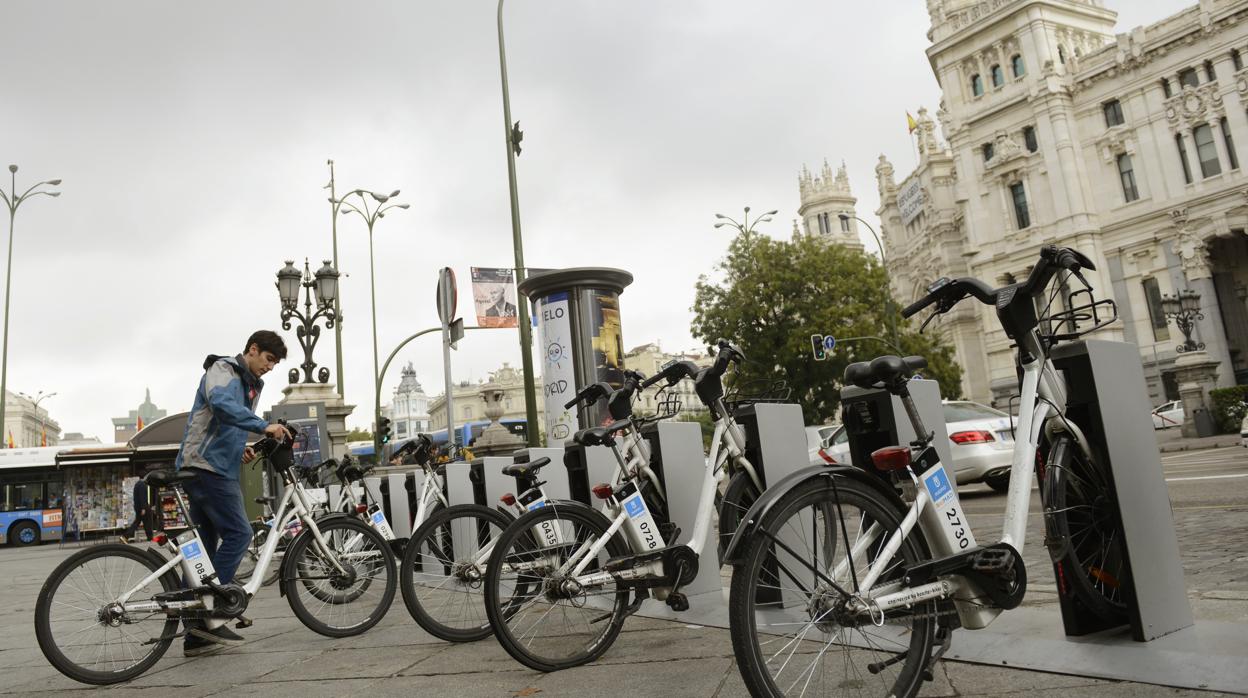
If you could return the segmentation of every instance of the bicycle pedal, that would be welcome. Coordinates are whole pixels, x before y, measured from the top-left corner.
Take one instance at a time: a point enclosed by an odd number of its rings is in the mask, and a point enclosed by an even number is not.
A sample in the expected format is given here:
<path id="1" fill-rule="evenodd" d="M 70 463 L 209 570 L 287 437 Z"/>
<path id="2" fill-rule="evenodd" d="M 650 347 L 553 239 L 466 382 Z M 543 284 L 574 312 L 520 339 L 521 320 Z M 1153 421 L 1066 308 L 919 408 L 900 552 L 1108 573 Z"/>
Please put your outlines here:
<path id="1" fill-rule="evenodd" d="M 688 598 L 685 594 L 677 591 L 671 591 L 666 600 L 666 604 L 675 611 L 682 612 L 689 610 L 690 606 Z"/>
<path id="2" fill-rule="evenodd" d="M 245 629 L 250 627 L 253 625 L 253 621 L 250 619 L 240 615 L 235 625 L 235 629 Z"/>
<path id="3" fill-rule="evenodd" d="M 990 573 L 1007 571 L 1014 566 L 1014 556 L 1012 551 L 1004 548 L 986 548 L 976 552 L 971 562 L 971 570 Z"/>
<path id="4" fill-rule="evenodd" d="M 659 531 L 664 541 L 666 541 L 669 545 L 679 537 L 681 530 L 679 526 L 672 522 L 668 522 L 666 523 L 660 523 L 658 526 Z"/>

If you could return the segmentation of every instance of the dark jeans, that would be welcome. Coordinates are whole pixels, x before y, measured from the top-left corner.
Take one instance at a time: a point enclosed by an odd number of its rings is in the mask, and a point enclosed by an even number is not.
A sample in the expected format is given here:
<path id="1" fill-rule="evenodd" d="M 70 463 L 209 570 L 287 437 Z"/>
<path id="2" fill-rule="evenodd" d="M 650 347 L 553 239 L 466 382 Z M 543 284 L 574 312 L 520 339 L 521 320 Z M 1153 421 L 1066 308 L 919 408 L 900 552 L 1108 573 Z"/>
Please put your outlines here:
<path id="1" fill-rule="evenodd" d="M 135 506 L 135 517 L 122 534 L 127 538 L 131 538 L 136 534 L 138 526 L 141 524 L 149 542 L 152 537 L 152 532 L 151 517 L 149 513 L 149 509 L 145 506 L 140 508 Z"/>
<path id="2" fill-rule="evenodd" d="M 245 512 L 240 482 L 203 469 L 196 469 L 196 477 L 186 483 L 184 487 L 190 501 L 190 514 L 198 529 L 207 553 L 217 573 L 217 581 L 222 584 L 230 582 L 252 539 L 252 530 Z"/>

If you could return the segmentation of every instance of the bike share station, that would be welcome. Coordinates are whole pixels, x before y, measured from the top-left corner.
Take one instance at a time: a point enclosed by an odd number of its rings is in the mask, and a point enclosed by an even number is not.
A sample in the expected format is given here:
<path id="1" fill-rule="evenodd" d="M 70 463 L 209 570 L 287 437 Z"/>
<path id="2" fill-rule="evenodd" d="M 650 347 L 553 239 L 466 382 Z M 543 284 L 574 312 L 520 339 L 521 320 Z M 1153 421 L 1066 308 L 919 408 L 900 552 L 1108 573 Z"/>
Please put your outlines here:
<path id="1" fill-rule="evenodd" d="M 1126 616 L 1121 623 L 1107 623 L 1090 614 L 1072 594 L 1058 593 L 1060 614 L 1050 607 L 1022 606 L 1000 614 L 987 629 L 955 632 L 945 658 L 983 664 L 1181 687 L 1242 692 L 1248 685 L 1248 630 L 1243 625 L 1212 621 L 1194 622 L 1186 591 L 1169 498 L 1149 413 L 1142 365 L 1136 345 L 1116 341 L 1084 340 L 1055 346 L 1051 357 L 1056 369 L 1066 372 L 1068 418 L 1086 434 L 1113 489 L 1124 536 Z M 853 463 L 871 463 L 871 452 L 884 446 L 908 443 L 915 435 L 900 400 L 885 391 L 848 386 L 842 390 L 842 409 Z M 935 442 L 942 462 L 950 463 L 939 393 L 934 381 L 913 381 L 908 384 L 925 425 L 937 432 Z M 974 533 L 982 543 L 997 540 L 1000 533 L 983 527 Z M 1028 549 L 1045 545 L 1042 536 L 1027 541 Z"/>

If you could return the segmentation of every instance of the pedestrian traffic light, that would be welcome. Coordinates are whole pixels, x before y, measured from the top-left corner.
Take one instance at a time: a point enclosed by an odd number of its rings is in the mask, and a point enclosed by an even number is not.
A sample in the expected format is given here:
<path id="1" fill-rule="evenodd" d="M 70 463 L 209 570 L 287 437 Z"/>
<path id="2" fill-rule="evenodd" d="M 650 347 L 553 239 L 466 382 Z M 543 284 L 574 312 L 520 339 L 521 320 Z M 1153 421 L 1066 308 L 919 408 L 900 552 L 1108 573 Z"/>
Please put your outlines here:
<path id="1" fill-rule="evenodd" d="M 388 443 L 391 437 L 391 419 L 384 417 L 380 417 L 378 421 L 378 427 L 379 441 L 383 444 Z"/>

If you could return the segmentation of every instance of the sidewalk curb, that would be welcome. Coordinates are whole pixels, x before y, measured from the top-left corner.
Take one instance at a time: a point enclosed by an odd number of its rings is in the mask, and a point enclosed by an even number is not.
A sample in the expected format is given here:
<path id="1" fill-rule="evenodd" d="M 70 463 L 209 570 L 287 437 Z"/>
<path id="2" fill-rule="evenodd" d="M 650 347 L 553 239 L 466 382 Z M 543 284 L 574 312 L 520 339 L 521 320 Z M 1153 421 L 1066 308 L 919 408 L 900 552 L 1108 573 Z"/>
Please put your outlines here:
<path id="1" fill-rule="evenodd" d="M 1182 443 L 1172 444 L 1163 444 L 1159 445 L 1159 453 L 1165 453 L 1207 450 L 1217 448 L 1222 448 L 1239 445 L 1239 437 L 1235 437 L 1234 440 L 1228 439 L 1226 443 L 1213 442 L 1211 443 L 1189 444 Z"/>

